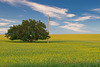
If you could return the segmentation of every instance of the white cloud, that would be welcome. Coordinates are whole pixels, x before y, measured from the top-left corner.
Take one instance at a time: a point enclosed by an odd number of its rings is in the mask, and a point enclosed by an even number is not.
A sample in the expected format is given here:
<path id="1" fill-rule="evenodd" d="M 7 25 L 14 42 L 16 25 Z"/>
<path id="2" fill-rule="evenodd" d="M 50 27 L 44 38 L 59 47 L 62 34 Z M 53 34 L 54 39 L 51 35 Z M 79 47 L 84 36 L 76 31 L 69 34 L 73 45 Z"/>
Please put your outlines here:
<path id="1" fill-rule="evenodd" d="M 92 9 L 92 11 L 96 11 L 96 12 L 100 13 L 100 8 L 95 8 L 97 9 Z"/>
<path id="2" fill-rule="evenodd" d="M 99 16 L 95 16 L 96 19 L 100 19 L 100 17 Z"/>
<path id="3" fill-rule="evenodd" d="M 91 14 L 86 13 L 82 15 L 86 16 L 90 16 L 91 18 L 89 19 L 100 19 L 100 16 Z"/>
<path id="4" fill-rule="evenodd" d="M 90 32 L 88 31 L 83 30 L 80 28 L 82 28 L 86 25 L 82 24 L 77 23 L 79 22 L 74 23 L 68 22 L 63 22 L 67 24 L 68 25 L 61 26 L 59 27 L 66 29 L 72 30 L 78 32 Z"/>
<path id="5" fill-rule="evenodd" d="M 11 22 L 16 23 L 17 21 L 7 19 L 1 18 L 0 17 L 0 21 L 9 22 Z"/>
<path id="6" fill-rule="evenodd" d="M 9 24 L 10 23 L 0 23 L 0 26 L 5 26 Z"/>
<path id="7" fill-rule="evenodd" d="M 6 33 L 9 28 L 0 28 L 0 34 L 2 34 Z"/>
<path id="8" fill-rule="evenodd" d="M 25 0 L 0 0 L 0 2 L 6 2 L 13 5 L 16 3 L 22 2 L 23 1 L 27 1 Z"/>
<path id="9" fill-rule="evenodd" d="M 50 21 L 50 25 L 55 25 L 53 26 L 60 25 L 59 23 L 54 21 Z"/>
<path id="10" fill-rule="evenodd" d="M 12 27 L 14 25 L 9 25 L 9 28 L 11 26 Z"/>
<path id="11" fill-rule="evenodd" d="M 33 2 L 32 2 L 25 0 L 0 0 L 2 2 L 6 2 L 12 4 L 18 3 L 22 4 L 26 6 L 28 6 L 32 9 L 41 13 L 42 13 L 47 16 L 49 14 L 50 17 L 62 18 L 63 17 L 74 17 L 76 15 L 74 14 L 66 14 L 68 13 L 65 13 L 69 11 L 66 9 L 56 7 L 52 7 L 45 5 L 40 4 Z"/>
<path id="12" fill-rule="evenodd" d="M 83 14 L 86 16 L 82 17 L 78 17 L 77 19 L 72 19 L 72 21 L 83 21 L 91 19 L 100 19 L 100 16 L 93 15 Z"/>
<path id="13" fill-rule="evenodd" d="M 76 15 L 74 14 L 67 14 L 67 17 L 74 17 Z"/>
<path id="14" fill-rule="evenodd" d="M 92 16 L 92 19 L 100 19 L 100 16 L 94 16 L 96 15 Z"/>
<path id="15" fill-rule="evenodd" d="M 71 23 L 69 22 L 62 22 L 65 23 Z"/>
<path id="16" fill-rule="evenodd" d="M 75 21 L 82 21 L 87 20 L 91 18 L 91 16 L 86 16 L 84 17 L 80 17 L 76 19 L 73 20 Z"/>

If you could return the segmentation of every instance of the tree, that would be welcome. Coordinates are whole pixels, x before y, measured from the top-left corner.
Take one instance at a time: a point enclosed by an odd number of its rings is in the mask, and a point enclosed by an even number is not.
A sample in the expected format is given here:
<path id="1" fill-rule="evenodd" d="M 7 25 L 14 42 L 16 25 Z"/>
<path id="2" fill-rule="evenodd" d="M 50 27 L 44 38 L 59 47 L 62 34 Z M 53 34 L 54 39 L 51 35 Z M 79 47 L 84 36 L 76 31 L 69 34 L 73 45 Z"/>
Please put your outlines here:
<path id="1" fill-rule="evenodd" d="M 47 33 L 46 26 L 43 22 L 39 21 L 41 20 L 38 21 L 30 19 L 28 20 L 23 20 L 21 25 L 15 25 L 11 26 L 7 33 L 4 35 L 11 40 L 14 40 L 19 39 L 23 41 L 32 42 L 35 40 L 39 40 L 39 39 L 43 40 L 49 38 L 50 38 L 49 33 L 48 31 Z"/>

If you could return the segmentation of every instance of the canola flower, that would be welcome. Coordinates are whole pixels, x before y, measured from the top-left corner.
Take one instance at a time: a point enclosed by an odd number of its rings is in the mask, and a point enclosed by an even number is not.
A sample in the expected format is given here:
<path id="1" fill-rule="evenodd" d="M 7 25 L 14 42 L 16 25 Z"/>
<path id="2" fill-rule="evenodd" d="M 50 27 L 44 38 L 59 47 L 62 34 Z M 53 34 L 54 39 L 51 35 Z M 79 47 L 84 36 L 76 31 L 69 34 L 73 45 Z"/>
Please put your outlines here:
<path id="1" fill-rule="evenodd" d="M 0 35 L 0 67 L 26 67 L 24 66 L 29 67 L 42 67 L 40 66 L 47 67 L 54 67 L 52 66 L 59 67 L 70 67 L 71 65 L 74 66 L 78 67 L 79 65 L 79 67 L 83 65 L 83 67 L 89 67 L 93 66 L 98 67 L 100 66 L 100 34 L 94 34 L 96 35 L 88 34 L 78 34 L 80 35 L 76 34 L 70 35 L 69 34 L 67 35 L 63 34 L 65 35 L 51 35 L 52 39 L 51 37 L 50 42 L 51 43 L 47 44 L 46 41 L 42 41 L 42 43 L 25 43 L 18 40 L 19 41 L 11 41 L 5 38 L 4 35 Z"/>

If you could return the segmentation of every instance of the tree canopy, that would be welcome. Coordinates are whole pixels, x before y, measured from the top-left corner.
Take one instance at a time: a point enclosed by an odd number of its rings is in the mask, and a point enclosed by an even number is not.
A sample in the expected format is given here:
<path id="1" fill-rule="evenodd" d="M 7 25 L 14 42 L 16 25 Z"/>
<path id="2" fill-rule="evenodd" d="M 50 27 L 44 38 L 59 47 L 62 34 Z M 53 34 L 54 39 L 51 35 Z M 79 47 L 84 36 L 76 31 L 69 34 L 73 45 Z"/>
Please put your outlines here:
<path id="1" fill-rule="evenodd" d="M 39 39 L 43 40 L 49 38 L 50 38 L 49 33 L 48 31 L 47 33 L 46 26 L 43 22 L 39 21 L 41 20 L 38 21 L 30 19 L 28 20 L 24 20 L 23 19 L 22 24 L 18 25 L 15 25 L 11 26 L 7 33 L 4 35 L 11 40 L 14 40 L 19 39 L 23 41 L 32 42 L 35 40 L 39 40 Z"/>

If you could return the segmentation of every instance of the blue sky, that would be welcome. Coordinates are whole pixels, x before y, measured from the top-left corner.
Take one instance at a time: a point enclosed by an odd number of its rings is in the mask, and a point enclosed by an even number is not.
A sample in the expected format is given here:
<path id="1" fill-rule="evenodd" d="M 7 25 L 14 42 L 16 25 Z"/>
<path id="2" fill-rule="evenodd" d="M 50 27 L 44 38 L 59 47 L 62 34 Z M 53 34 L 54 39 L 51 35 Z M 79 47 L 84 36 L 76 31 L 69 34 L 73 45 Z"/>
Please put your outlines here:
<path id="1" fill-rule="evenodd" d="M 15 25 L 21 24 L 21 21 L 27 19 L 31 18 L 32 19 L 40 20 L 46 24 L 47 26 L 47 16 L 49 13 L 50 19 L 50 34 L 100 34 L 100 0 L 0 0 L 0 34 L 2 34 L 6 33 L 10 26 Z"/>

